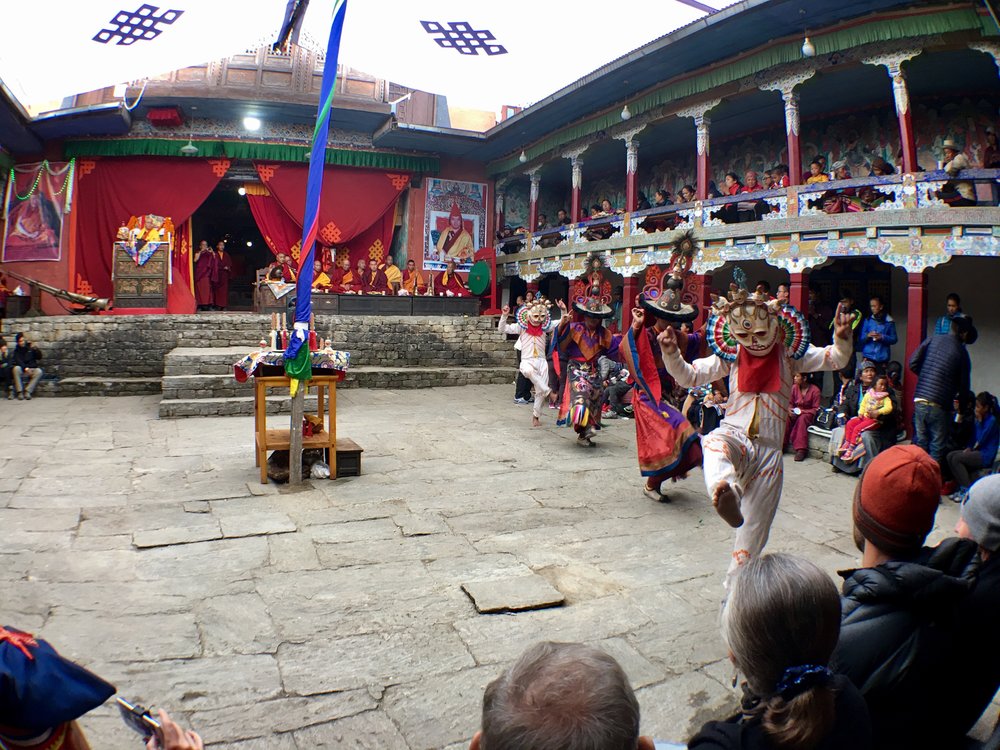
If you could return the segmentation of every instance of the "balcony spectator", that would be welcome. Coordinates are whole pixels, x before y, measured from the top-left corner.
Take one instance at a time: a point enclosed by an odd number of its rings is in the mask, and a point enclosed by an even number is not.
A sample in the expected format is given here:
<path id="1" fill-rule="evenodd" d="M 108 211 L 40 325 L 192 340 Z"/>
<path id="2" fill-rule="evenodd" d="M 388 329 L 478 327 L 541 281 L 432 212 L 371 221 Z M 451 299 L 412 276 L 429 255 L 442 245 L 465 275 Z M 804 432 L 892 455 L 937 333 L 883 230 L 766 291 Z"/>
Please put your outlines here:
<path id="1" fill-rule="evenodd" d="M 891 358 L 891 347 L 897 343 L 898 339 L 895 323 L 885 307 L 884 300 L 880 296 L 876 295 L 871 298 L 870 303 L 871 316 L 864 321 L 859 337 L 861 344 L 861 355 L 876 364 L 879 373 L 884 373 L 887 364 Z"/>
<path id="2" fill-rule="evenodd" d="M 914 395 L 914 444 L 929 452 L 932 457 L 940 463 L 944 460 L 944 448 L 948 430 L 950 410 L 956 397 L 970 389 L 971 362 L 965 345 L 975 341 L 977 333 L 970 317 L 953 318 L 950 334 L 944 335 L 933 335 L 924 340 L 911 357 L 909 367 L 918 377 Z"/>
<path id="3" fill-rule="evenodd" d="M 804 180 L 805 184 L 813 184 L 827 182 L 829 181 L 829 177 L 823 170 L 823 164 L 817 159 L 810 162 L 809 170 Z"/>
<path id="4" fill-rule="evenodd" d="M 763 171 L 761 183 L 764 190 L 769 190 L 774 188 L 775 184 L 774 172 L 773 169 Z"/>
<path id="5" fill-rule="evenodd" d="M 603 215 L 608 216 L 612 216 L 618 213 L 618 212 L 608 198 L 604 198 L 601 202 L 600 210 Z"/>
<path id="6" fill-rule="evenodd" d="M 833 173 L 833 180 L 845 180 L 853 178 L 846 160 L 839 160 L 832 165 Z"/>
<path id="7" fill-rule="evenodd" d="M 613 234 L 614 230 L 609 224 L 606 223 L 601 225 L 588 227 L 583 236 L 589 241 L 608 239 Z M 605 198 L 600 205 L 594 204 L 591 208 L 591 220 L 600 219 L 614 216 L 615 210 L 608 199 Z"/>
<path id="8" fill-rule="evenodd" d="M 986 147 L 983 152 L 983 168 L 994 169 L 1000 168 L 1000 146 L 998 146 L 998 138 L 994 128 L 987 128 L 985 132 Z"/>
<path id="9" fill-rule="evenodd" d="M 680 198 L 682 203 L 693 203 L 696 199 L 696 191 L 694 187 L 686 183 L 679 191 Z"/>
<path id="10" fill-rule="evenodd" d="M 647 197 L 642 191 L 638 193 L 637 205 L 636 210 L 642 211 L 651 208 L 651 205 Z"/>
<path id="11" fill-rule="evenodd" d="M 717 214 L 718 218 L 727 223 L 736 223 L 742 220 L 739 209 L 739 203 L 727 203 L 720 208 Z M 724 191 L 726 196 L 737 196 L 743 192 L 743 186 L 735 172 L 729 172 L 724 175 Z"/>
<path id="12" fill-rule="evenodd" d="M 711 199 L 724 197 L 723 193 L 718 187 L 715 181 L 713 180 L 709 182 L 707 190 L 707 198 Z"/>
<path id="13" fill-rule="evenodd" d="M 935 324 L 934 334 L 948 334 L 951 330 L 952 320 L 957 317 L 965 317 L 961 307 L 961 301 L 960 297 L 957 293 L 953 292 L 947 295 L 946 302 L 946 313 L 938 318 Z"/>
<path id="14" fill-rule="evenodd" d="M 738 205 L 738 210 L 741 221 L 751 221 L 760 220 L 762 216 L 770 211 L 770 206 L 765 202 L 760 200 L 745 202 L 741 201 Z M 745 174 L 745 181 L 741 189 L 742 193 L 751 193 L 760 192 L 765 189 L 758 181 L 758 175 L 756 171 L 749 170 Z"/>
<path id="15" fill-rule="evenodd" d="M 971 181 L 950 179 L 936 194 L 937 198 L 952 207 L 960 207 L 975 206 L 977 202 L 974 185 Z M 970 162 L 954 140 L 949 138 L 942 141 L 942 149 L 944 156 L 943 170 L 953 179 L 962 171 L 970 168 Z"/>
<path id="16" fill-rule="evenodd" d="M 875 157 L 871 163 L 869 176 L 881 177 L 895 174 L 895 168 L 882 157 Z"/>
<path id="17" fill-rule="evenodd" d="M 997 399 L 991 393 L 984 391 L 976 396 L 975 407 L 975 432 L 973 438 L 964 449 L 949 452 L 946 456 L 946 463 L 957 485 L 957 490 L 951 499 L 960 503 L 964 502 L 974 480 L 972 476 L 984 469 L 988 472 L 992 469 L 1000 443 L 1000 432 L 997 420 L 998 414 Z"/>
<path id="18" fill-rule="evenodd" d="M 789 167 L 785 164 L 779 164 L 774 167 L 773 171 L 775 188 L 786 188 L 790 186 L 789 172 Z"/>
<path id="19" fill-rule="evenodd" d="M 557 212 L 556 224 L 554 225 L 558 227 L 565 226 L 571 223 L 571 221 L 565 209 L 560 208 Z"/>
<path id="20" fill-rule="evenodd" d="M 790 291 L 789 284 L 782 282 L 777 285 L 776 300 L 784 307 L 790 306 Z"/>
<path id="21" fill-rule="evenodd" d="M 546 230 L 551 228 L 551 226 L 548 222 L 546 214 L 539 213 L 537 219 L 535 229 L 536 232 Z"/>

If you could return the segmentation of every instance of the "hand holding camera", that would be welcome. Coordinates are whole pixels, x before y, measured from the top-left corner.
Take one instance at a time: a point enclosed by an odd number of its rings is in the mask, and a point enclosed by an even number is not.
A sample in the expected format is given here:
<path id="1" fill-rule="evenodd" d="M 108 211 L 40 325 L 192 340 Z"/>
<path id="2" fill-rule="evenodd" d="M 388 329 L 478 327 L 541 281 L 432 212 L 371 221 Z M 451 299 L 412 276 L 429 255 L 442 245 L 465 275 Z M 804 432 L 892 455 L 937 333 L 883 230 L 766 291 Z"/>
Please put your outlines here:
<path id="1" fill-rule="evenodd" d="M 204 746 L 200 736 L 193 731 L 186 731 L 170 718 L 166 711 L 161 709 L 157 712 L 158 718 L 153 718 L 151 710 L 139 704 L 134 704 L 118 696 L 117 700 L 122 718 L 126 725 L 142 737 L 148 750 L 203 750 Z"/>

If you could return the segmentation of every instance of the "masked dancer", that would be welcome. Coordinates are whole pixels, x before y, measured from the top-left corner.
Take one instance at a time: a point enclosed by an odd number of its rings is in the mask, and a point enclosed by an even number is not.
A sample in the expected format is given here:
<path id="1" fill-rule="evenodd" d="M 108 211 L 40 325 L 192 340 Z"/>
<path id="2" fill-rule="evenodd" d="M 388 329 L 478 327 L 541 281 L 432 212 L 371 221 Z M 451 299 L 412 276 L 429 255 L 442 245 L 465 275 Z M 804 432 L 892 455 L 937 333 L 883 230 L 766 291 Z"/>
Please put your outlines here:
<path id="1" fill-rule="evenodd" d="M 737 267 L 728 300 L 713 295 L 714 303 L 707 327 L 709 345 L 715 354 L 688 364 L 680 355 L 674 330 L 668 327 L 658 337 L 666 370 L 684 387 L 694 387 L 729 376 L 731 393 L 726 415 L 720 426 L 702 439 L 706 488 L 720 517 L 737 529 L 734 549 L 726 578 L 727 589 L 738 568 L 760 553 L 765 545 L 781 493 L 783 478 L 782 447 L 794 373 L 842 369 L 851 355 L 851 318 L 840 309 L 836 315 L 834 344 L 821 348 L 810 346 L 808 321 L 796 309 L 747 291 L 745 274 Z"/>
<path id="2" fill-rule="evenodd" d="M 534 387 L 534 400 L 532 414 L 532 423 L 534 427 L 540 426 L 541 411 L 547 398 L 555 398 L 555 394 L 549 389 L 549 372 L 547 358 L 546 336 L 556 327 L 549 312 L 550 303 L 541 296 L 522 306 L 517 311 L 515 323 L 510 324 L 506 322 L 510 310 L 509 306 L 504 306 L 498 322 L 498 332 L 505 334 L 518 334 L 521 354 L 519 371 Z"/>

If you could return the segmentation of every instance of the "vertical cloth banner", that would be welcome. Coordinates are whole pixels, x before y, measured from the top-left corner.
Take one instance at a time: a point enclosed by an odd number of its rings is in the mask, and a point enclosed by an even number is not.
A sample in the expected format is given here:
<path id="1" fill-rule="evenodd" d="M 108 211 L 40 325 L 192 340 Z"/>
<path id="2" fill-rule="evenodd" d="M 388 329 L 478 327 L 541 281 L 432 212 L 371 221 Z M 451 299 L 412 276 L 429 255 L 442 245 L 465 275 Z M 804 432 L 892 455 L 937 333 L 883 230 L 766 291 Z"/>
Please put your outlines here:
<path id="1" fill-rule="evenodd" d="M 311 360 L 308 342 L 308 333 L 312 312 L 311 287 L 315 247 L 318 230 L 319 210 L 330 118 L 336 78 L 339 49 L 346 11 L 347 0 L 335 0 L 319 100 L 317 118 L 311 145 L 301 248 L 298 269 L 296 307 L 294 329 L 284 356 L 286 373 L 291 379 L 291 392 L 294 397 L 300 380 L 305 381 L 311 379 Z"/>
<path id="2" fill-rule="evenodd" d="M 245 196 L 256 224 L 269 248 L 275 256 L 280 252 L 288 254 L 297 262 L 301 254 L 301 226 L 291 217 L 286 212 L 265 186 L 254 183 L 245 183 L 244 187 L 246 192 Z"/>
<path id="3" fill-rule="evenodd" d="M 68 163 L 43 161 L 39 163 L 11 167 L 4 204 L 5 227 L 2 258 L 4 262 L 33 261 L 57 261 L 61 259 L 64 214 L 70 209 L 75 162 L 75 158 Z"/>

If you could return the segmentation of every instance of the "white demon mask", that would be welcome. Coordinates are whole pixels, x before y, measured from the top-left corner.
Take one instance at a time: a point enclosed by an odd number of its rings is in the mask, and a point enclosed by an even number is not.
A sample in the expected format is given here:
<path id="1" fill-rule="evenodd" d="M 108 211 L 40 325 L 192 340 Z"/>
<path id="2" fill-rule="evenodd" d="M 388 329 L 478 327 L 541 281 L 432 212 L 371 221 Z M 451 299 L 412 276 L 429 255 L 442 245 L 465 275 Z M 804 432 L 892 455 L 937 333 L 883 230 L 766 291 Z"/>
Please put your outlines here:
<path id="1" fill-rule="evenodd" d="M 760 357 L 767 355 L 775 345 L 779 338 L 779 321 L 767 305 L 748 300 L 744 302 L 732 304 L 728 311 L 729 332 L 738 344 L 750 355 Z"/>

